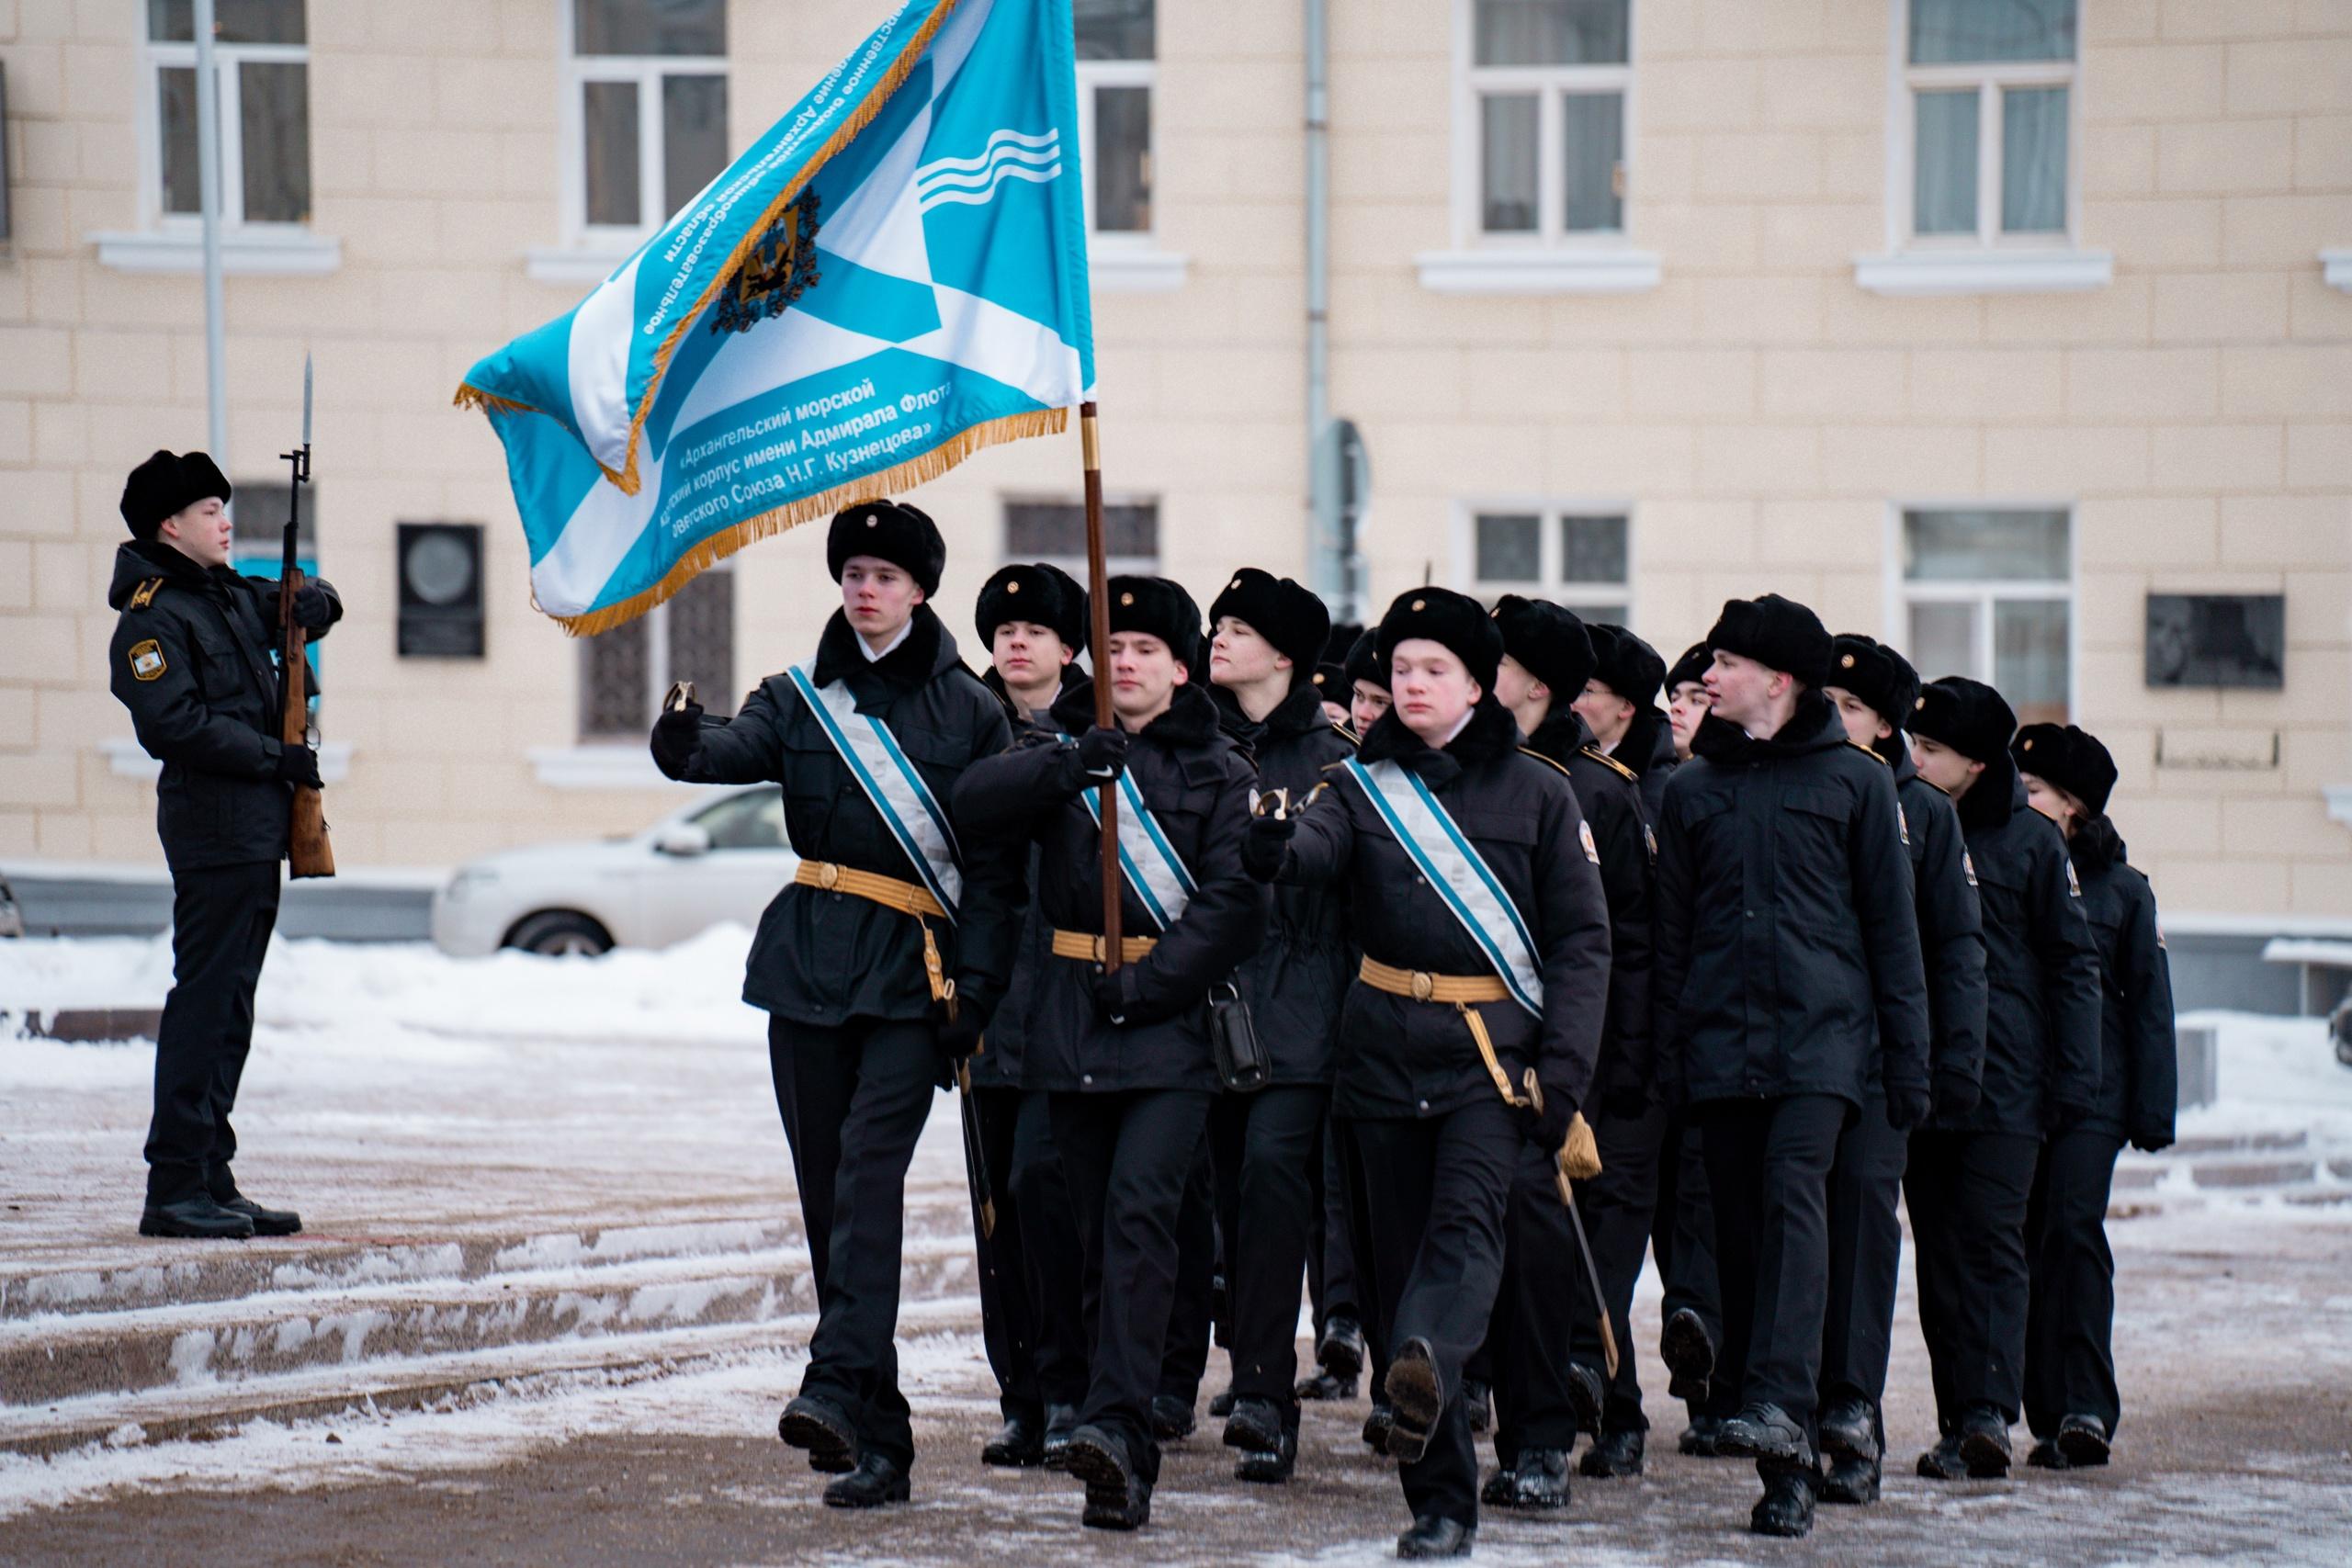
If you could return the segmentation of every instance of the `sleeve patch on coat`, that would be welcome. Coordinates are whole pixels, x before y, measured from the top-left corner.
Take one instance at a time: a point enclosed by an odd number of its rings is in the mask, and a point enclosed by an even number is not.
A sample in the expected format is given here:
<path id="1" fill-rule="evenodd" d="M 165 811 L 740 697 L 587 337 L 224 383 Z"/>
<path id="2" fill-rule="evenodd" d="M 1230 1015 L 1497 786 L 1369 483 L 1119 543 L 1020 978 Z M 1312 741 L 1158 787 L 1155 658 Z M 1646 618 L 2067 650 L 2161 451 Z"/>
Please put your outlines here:
<path id="1" fill-rule="evenodd" d="M 1584 852 L 1589 861 L 1597 866 L 1601 863 L 1595 839 L 1589 821 L 1579 821 L 1579 838 Z"/>
<path id="2" fill-rule="evenodd" d="M 135 644 L 129 649 L 128 660 L 135 679 L 144 682 L 157 680 L 166 672 L 167 662 L 158 642 L 153 639 L 145 639 Z"/>
<path id="3" fill-rule="evenodd" d="M 1968 883 L 1973 888 L 1979 886 L 1973 863 L 1973 858 L 1967 851 L 1963 850 L 1962 861 L 1964 873 Z"/>
<path id="4" fill-rule="evenodd" d="M 2070 857 L 2064 862 L 2070 897 L 2079 901 L 2083 896 L 2075 868 Z"/>
<path id="5" fill-rule="evenodd" d="M 1902 843 L 1907 848 L 1911 842 L 1907 822 L 1907 813 L 1898 805 L 1898 827 Z"/>

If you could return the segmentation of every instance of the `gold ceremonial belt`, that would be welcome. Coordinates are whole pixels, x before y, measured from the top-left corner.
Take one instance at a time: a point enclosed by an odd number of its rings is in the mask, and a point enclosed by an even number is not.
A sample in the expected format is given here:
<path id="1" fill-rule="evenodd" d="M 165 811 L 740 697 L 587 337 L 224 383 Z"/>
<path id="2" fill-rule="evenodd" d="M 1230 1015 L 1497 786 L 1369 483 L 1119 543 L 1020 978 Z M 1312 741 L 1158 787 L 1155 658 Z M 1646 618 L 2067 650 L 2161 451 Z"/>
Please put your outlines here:
<path id="1" fill-rule="evenodd" d="M 1051 951 L 1055 956 L 1077 961 L 1101 963 L 1104 961 L 1105 942 L 1103 936 L 1057 929 L 1052 931 Z M 1157 946 L 1157 939 L 1148 937 L 1124 937 L 1120 944 L 1121 961 L 1125 964 L 1138 962 Z"/>
<path id="2" fill-rule="evenodd" d="M 927 887 L 912 883 L 834 863 L 802 860 L 796 868 L 793 880 L 796 884 L 859 897 L 918 919 L 922 932 L 926 977 L 933 1000 L 948 1004 L 949 1016 L 953 1016 L 956 998 L 955 982 L 944 975 L 942 959 L 929 919 L 945 917 L 945 911 Z"/>
<path id="3" fill-rule="evenodd" d="M 1358 977 L 1376 990 L 1420 1001 L 1456 1005 L 1509 1000 L 1509 992 L 1498 976 L 1451 976 L 1402 969 L 1385 964 L 1367 957 L 1363 958 Z"/>
<path id="4" fill-rule="evenodd" d="M 915 917 L 944 918 L 944 911 L 929 889 L 917 884 L 833 863 L 803 860 L 797 865 L 793 879 L 797 884 L 856 897 Z"/>

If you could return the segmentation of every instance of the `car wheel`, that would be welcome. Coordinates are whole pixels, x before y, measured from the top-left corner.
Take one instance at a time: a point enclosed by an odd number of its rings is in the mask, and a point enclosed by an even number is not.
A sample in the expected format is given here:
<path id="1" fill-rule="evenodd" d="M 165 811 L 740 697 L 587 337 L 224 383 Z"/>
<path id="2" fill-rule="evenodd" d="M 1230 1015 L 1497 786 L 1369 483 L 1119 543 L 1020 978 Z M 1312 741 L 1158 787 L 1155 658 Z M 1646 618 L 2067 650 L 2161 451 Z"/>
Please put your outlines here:
<path id="1" fill-rule="evenodd" d="M 568 911 L 547 911 L 533 915 L 519 922 L 509 933 L 503 945 L 547 956 L 582 955 L 595 956 L 609 951 L 615 943 L 600 923 L 584 915 Z"/>

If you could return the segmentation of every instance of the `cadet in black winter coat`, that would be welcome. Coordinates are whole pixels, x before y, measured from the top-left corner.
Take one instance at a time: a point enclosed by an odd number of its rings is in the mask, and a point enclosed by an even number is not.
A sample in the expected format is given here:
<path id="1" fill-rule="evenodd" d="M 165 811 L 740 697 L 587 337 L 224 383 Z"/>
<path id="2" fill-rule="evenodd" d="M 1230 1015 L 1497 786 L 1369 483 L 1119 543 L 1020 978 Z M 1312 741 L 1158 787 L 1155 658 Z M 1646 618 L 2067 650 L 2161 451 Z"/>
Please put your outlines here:
<path id="1" fill-rule="evenodd" d="M 995 1232 L 986 1233 L 976 1209 L 975 1235 L 985 1344 L 999 1386 L 1003 1426 L 982 1448 L 983 1462 L 1019 1467 L 1039 1464 L 1066 1444 L 1086 1389 L 1086 1358 L 1081 1314 L 1081 1254 L 1074 1213 L 1051 1137 L 1047 1096 L 1020 1087 L 1029 1001 L 1050 953 L 1050 933 L 1033 895 L 1023 914 L 1008 990 L 989 1020 L 981 1049 L 968 1062 L 970 1098 L 996 1213 Z M 1037 731 L 1056 697 L 1085 677 L 1074 660 L 1087 643 L 1088 595 L 1069 575 L 1045 562 L 1001 568 L 981 586 L 974 623 L 992 660 L 981 681 L 1000 700 L 1016 738 Z M 991 846 L 1022 854 L 1034 886 L 1035 846 Z"/>
<path id="2" fill-rule="evenodd" d="M 748 958 L 744 1000 L 768 1010 L 771 1065 L 808 1235 L 820 1312 L 799 1394 L 786 1405 L 779 1433 L 822 1472 L 848 1472 L 825 1490 L 828 1505 L 862 1507 L 907 1499 L 913 1449 L 908 1405 L 897 1384 L 895 1347 L 905 1173 L 947 1056 L 969 1055 L 1008 980 L 1020 913 L 1017 863 L 984 853 L 962 857 L 961 898 L 953 921 L 831 740 L 825 724 L 788 673 L 763 681 L 730 720 L 710 718 L 690 703 L 656 721 L 651 753 L 667 777 L 701 784 L 781 783 L 787 834 L 802 863 L 763 914 Z M 828 536 L 828 563 L 844 602 L 824 628 L 808 677 L 820 693 L 841 692 L 855 705 L 850 722 L 879 720 L 941 807 L 969 766 L 1007 748 L 1011 733 L 1001 705 L 958 660 L 956 643 L 924 600 L 936 588 L 945 553 L 936 527 L 918 509 L 873 501 L 837 514 Z M 952 976 L 956 1006 L 942 994 Z"/>
<path id="3" fill-rule="evenodd" d="M 254 995 L 278 907 L 294 784 L 319 783 L 316 752 L 279 740 L 282 683 L 273 663 L 280 584 L 241 575 L 230 567 L 232 487 L 206 454 L 158 451 L 130 474 L 119 507 L 133 537 L 119 546 L 107 603 L 119 614 L 107 660 L 111 692 L 129 710 L 140 746 L 163 764 L 157 781 L 157 829 L 174 886 L 174 980 L 158 1032 L 152 1120 L 143 1153 L 149 1168 L 140 1229 L 141 1235 L 240 1238 L 300 1231 L 296 1213 L 262 1207 L 240 1193 L 231 1168 L 238 1145 L 230 1117 L 252 1039 Z M 330 584 L 313 578 L 295 597 L 294 615 L 315 640 L 342 616 L 341 600 Z"/>
<path id="4" fill-rule="evenodd" d="M 1623 626 L 1595 622 L 1589 627 L 1596 669 L 1574 704 L 1594 735 L 1597 750 L 1628 769 L 1640 783 L 1645 819 L 1654 819 L 1662 805 L 1665 784 L 1675 760 L 1670 725 L 1655 704 L 1668 667 L 1656 649 Z"/>
<path id="5" fill-rule="evenodd" d="M 1301 1283 L 1317 1228 L 1317 1186 L 1340 1003 L 1351 977 L 1347 921 L 1340 900 L 1317 889 L 1275 888 L 1264 941 L 1239 970 L 1238 982 L 1272 1068 L 1267 1084 L 1252 1092 L 1220 1094 L 1211 1108 L 1211 1134 L 1218 1222 L 1227 1292 L 1233 1400 L 1223 1441 L 1240 1451 L 1237 1477 L 1260 1483 L 1286 1481 L 1295 1461 L 1298 1419 L 1295 1341 Z M 1235 573 L 1212 604 L 1211 689 L 1227 732 L 1252 756 L 1261 791 L 1285 790 L 1300 803 L 1323 781 L 1326 768 L 1354 754 L 1353 739 L 1329 724 L 1309 662 L 1329 638 L 1329 615 L 1319 599 L 1295 581 L 1248 567 Z"/>
<path id="6" fill-rule="evenodd" d="M 1917 697 L 1917 675 L 1900 654 L 1862 635 L 1837 637 L 1829 694 L 1847 724 L 1849 738 L 1891 763 L 1903 815 L 1929 992 L 1931 1108 L 1950 1119 L 1966 1114 L 1978 1099 L 1985 1019 L 1984 950 L 1977 895 L 1967 867 L 1961 827 L 1951 799 L 1919 777 L 1902 734 Z M 1829 1500 L 1865 1505 L 1878 1496 L 1884 1437 L 1882 1409 L 1899 1278 L 1902 1232 L 1899 1206 L 1910 1135 L 1889 1123 L 1882 1089 L 1841 1134 L 1831 1179 L 1828 1294 L 1819 1383 L 1821 1443 L 1829 1462 L 1820 1491 Z"/>
<path id="7" fill-rule="evenodd" d="M 1659 842 L 1655 949 L 1658 1074 L 1669 1098 L 1692 1106 L 1702 1127 L 1713 1210 L 1725 1329 L 1715 1374 L 1740 1382 L 1742 1409 L 1720 1429 L 1718 1450 L 1757 1458 L 1768 1490 L 1750 1519 L 1759 1533 L 1799 1536 L 1810 1529 L 1827 1241 L 1827 1185 L 1838 1133 L 1883 1083 L 1894 1125 L 1913 1126 L 1928 1111 L 1928 1010 L 1910 872 L 1894 785 L 1883 761 L 1849 742 L 1841 718 L 1819 690 L 1831 674 L 1830 637 L 1809 609 L 1770 594 L 1728 604 L 1710 637 L 1713 710 L 1667 790 Z"/>
<path id="8" fill-rule="evenodd" d="M 1609 1385 L 1597 1314 L 1608 1311 L 1620 1346 L 1631 1345 L 1630 1311 L 1655 1205 L 1664 1113 L 1655 1098 L 1650 1034 L 1652 858 L 1650 835 L 1635 773 L 1600 750 L 1584 715 L 1589 700 L 1566 700 L 1597 688 L 1618 711 L 1623 738 L 1627 703 L 1598 678 L 1600 647 L 1623 647 L 1613 632 L 1587 627 L 1564 607 L 1507 595 L 1494 612 L 1506 649 L 1498 692 L 1529 738 L 1528 750 L 1562 767 L 1589 824 L 1610 912 L 1612 944 L 1608 1008 L 1588 1111 L 1602 1168 L 1578 1190 L 1579 1209 L 1606 1300 L 1596 1304 L 1547 1158 L 1525 1159 L 1513 1186 L 1505 1281 L 1488 1343 L 1497 1359 L 1495 1448 L 1500 1469 L 1482 1491 L 1482 1500 L 1505 1507 L 1550 1510 L 1568 1501 L 1566 1461 L 1579 1427 L 1593 1429 L 1597 1440 L 1582 1466 L 1589 1476 L 1640 1473 L 1645 1428 L 1634 1357 L 1621 1355 L 1616 1380 Z M 1618 675 L 1638 695 L 1639 682 Z"/>
<path id="9" fill-rule="evenodd" d="M 1372 728 L 1358 755 L 1376 784 L 1442 808 L 1476 852 L 1527 935 L 1527 955 L 1540 979 L 1540 1012 L 1511 1002 L 1497 964 L 1388 827 L 1385 808 L 1351 769 L 1300 817 L 1251 823 L 1250 870 L 1303 886 L 1343 888 L 1364 961 L 1344 1005 L 1335 1103 L 1352 1144 L 1351 1170 L 1365 1200 L 1380 1334 L 1390 1358 L 1384 1383 L 1395 1423 L 1387 1438 L 1416 1522 L 1398 1545 L 1402 1556 L 1454 1555 L 1466 1547 L 1477 1517 L 1476 1463 L 1461 1383 L 1463 1366 L 1485 1337 L 1500 1280 L 1508 1194 L 1528 1140 L 1547 1158 L 1564 1145 L 1577 1109 L 1589 1099 L 1606 1007 L 1610 949 L 1607 903 L 1573 788 L 1556 766 L 1519 751 L 1516 721 L 1493 697 L 1501 636 L 1476 601 L 1433 587 L 1399 596 L 1378 636 L 1396 705 Z"/>
<path id="10" fill-rule="evenodd" d="M 1968 1114 L 1931 1124 L 1913 1138 L 1905 1186 L 1917 1247 L 1918 1297 L 1936 1385 L 1939 1442 L 1918 1461 L 1921 1474 L 1934 1479 L 2006 1474 L 2009 1460 L 2008 1427 L 2019 1417 L 2030 1272 L 2026 1239 L 2030 1192 L 2044 1136 L 2081 1123 L 2098 1101 L 2100 1055 L 2099 968 L 2074 870 L 2056 826 L 2030 808 L 2007 748 L 2016 725 L 2008 705 L 1992 687 L 1949 676 L 1923 688 L 1910 724 L 1919 772 L 1929 782 L 1954 793 L 1982 907 L 1989 1000 L 1982 1100 Z"/>
<path id="11" fill-rule="evenodd" d="M 1068 739 L 1038 736 L 972 770 L 957 790 L 957 815 L 968 832 L 1037 843 L 1039 909 L 1054 930 L 1054 949 L 1036 984 L 1024 1046 L 1023 1086 L 1050 1092 L 1054 1137 L 1075 1202 L 1090 1280 L 1090 1382 L 1066 1463 L 1087 1484 L 1087 1524 L 1131 1529 L 1147 1522 L 1159 1460 L 1150 1418 L 1176 1284 L 1178 1211 L 1218 1084 L 1208 1034 L 1207 997 L 1260 944 L 1265 926 L 1265 891 L 1242 873 L 1238 851 L 1253 775 L 1248 758 L 1220 731 L 1213 701 L 1182 678 L 1199 623 L 1189 595 L 1165 580 L 1123 576 L 1109 582 L 1111 647 L 1097 653 L 1098 674 L 1111 679 L 1119 728 L 1094 728 L 1091 685 L 1072 686 L 1052 711 Z M 1102 954 L 1101 833 L 1083 796 L 1125 773 L 1192 882 L 1190 897 L 1164 928 L 1127 876 L 1122 883 L 1123 962 L 1106 974 Z M 1162 875 L 1159 858 L 1125 842 L 1148 878 Z M 1123 807 L 1125 831 L 1142 826 Z"/>
<path id="12" fill-rule="evenodd" d="M 2124 1141 L 2151 1153 L 2173 1143 L 2177 1095 L 2177 1047 L 2168 963 L 2151 886 L 2126 860 L 2124 844 L 2104 812 L 2118 773 L 2101 742 L 2074 726 L 2027 726 L 2011 748 L 2034 807 L 2060 825 L 2082 888 L 2083 906 L 2102 961 L 2102 1070 L 2097 1108 L 2078 1123 L 2052 1134 L 2044 1145 L 2029 1206 L 2028 1241 L 2031 1270 L 2023 1384 L 2025 1418 L 2038 1440 L 2029 1462 L 2052 1468 L 2105 1464 L 2121 1410 L 2111 1347 L 2115 1268 L 2104 1228 L 2115 1165 Z"/>

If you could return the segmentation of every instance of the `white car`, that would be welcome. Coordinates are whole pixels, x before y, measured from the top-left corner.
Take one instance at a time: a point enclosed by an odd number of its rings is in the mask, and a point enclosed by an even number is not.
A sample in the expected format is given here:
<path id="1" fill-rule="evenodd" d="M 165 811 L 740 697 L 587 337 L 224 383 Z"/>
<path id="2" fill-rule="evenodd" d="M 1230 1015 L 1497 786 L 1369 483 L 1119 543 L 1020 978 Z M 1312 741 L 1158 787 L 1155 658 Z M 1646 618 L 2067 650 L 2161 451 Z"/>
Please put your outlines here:
<path id="1" fill-rule="evenodd" d="M 548 954 L 599 954 L 616 945 L 665 947 L 726 920 L 755 927 L 762 911 L 792 876 L 798 861 L 786 839 L 780 787 L 763 784 L 702 798 L 632 836 L 610 840 L 548 843 L 503 852 L 466 863 L 435 896 L 431 913 L 432 940 L 442 951 L 457 956 L 481 956 L 508 946 Z"/>

